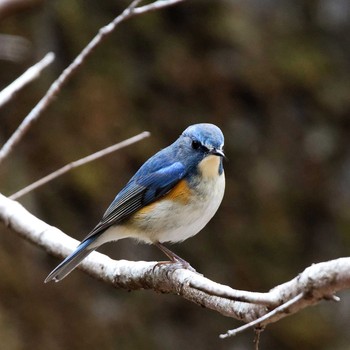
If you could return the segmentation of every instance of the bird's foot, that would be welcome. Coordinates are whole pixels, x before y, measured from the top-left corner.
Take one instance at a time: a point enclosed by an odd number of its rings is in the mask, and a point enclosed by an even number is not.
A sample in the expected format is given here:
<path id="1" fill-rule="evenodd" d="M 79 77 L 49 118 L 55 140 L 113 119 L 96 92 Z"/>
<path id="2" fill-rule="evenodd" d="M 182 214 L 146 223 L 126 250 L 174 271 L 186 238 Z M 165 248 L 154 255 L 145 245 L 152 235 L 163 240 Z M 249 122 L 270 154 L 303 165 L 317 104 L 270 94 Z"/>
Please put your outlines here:
<path id="1" fill-rule="evenodd" d="M 186 269 L 192 272 L 196 272 L 196 270 L 186 261 L 182 259 L 180 260 L 162 261 L 157 263 L 153 268 L 153 272 L 156 268 L 166 265 L 168 265 L 170 270 L 182 269 Z"/>
<path id="2" fill-rule="evenodd" d="M 185 269 L 189 270 L 193 272 L 197 271 L 185 260 L 177 255 L 169 249 L 160 243 L 158 242 L 154 244 L 163 252 L 163 253 L 169 257 L 170 261 L 165 261 L 159 262 L 154 266 L 153 270 L 158 267 L 166 264 L 170 266 L 168 267 L 175 270 L 178 269 Z"/>

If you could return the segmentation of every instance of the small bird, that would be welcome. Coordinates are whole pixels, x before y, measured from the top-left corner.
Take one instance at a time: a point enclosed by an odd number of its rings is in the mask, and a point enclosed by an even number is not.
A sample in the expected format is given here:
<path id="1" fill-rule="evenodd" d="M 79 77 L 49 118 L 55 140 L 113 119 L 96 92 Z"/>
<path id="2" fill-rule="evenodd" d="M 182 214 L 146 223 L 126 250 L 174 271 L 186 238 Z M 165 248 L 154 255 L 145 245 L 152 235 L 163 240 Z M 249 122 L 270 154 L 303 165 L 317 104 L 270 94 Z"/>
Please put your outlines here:
<path id="1" fill-rule="evenodd" d="M 142 242 L 156 245 L 170 259 L 169 263 L 179 264 L 186 268 L 191 268 L 189 264 L 166 247 L 161 243 L 168 242 L 181 242 L 201 231 L 215 214 L 223 198 L 225 187 L 225 180 L 223 166 L 224 151 L 223 153 L 224 137 L 222 131 L 215 125 L 207 123 L 190 125 L 174 143 L 163 149 L 147 160 L 117 195 L 106 211 L 101 220 L 97 225 L 78 246 L 76 250 L 52 271 L 45 280 L 45 283 L 53 280 L 57 282 L 61 280 L 71 272 L 83 259 L 100 246 L 108 242 L 130 237 Z"/>

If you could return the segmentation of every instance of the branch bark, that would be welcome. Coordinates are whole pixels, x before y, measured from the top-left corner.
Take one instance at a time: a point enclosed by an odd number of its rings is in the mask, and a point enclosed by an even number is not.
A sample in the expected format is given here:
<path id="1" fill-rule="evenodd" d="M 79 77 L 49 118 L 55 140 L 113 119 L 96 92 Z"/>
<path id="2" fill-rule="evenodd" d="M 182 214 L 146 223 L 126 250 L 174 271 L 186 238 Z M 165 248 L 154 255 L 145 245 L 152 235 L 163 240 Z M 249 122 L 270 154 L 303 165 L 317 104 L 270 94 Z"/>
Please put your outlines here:
<path id="1" fill-rule="evenodd" d="M 249 324 L 220 336 L 223 337 L 231 336 L 252 327 L 264 327 L 285 317 L 294 314 L 307 307 L 316 304 L 322 300 L 340 300 L 333 295 L 338 291 L 350 288 L 350 258 L 347 257 L 312 265 L 293 279 L 276 287 L 265 293 L 259 293 L 237 290 L 210 280 L 200 274 L 184 269 L 173 269 L 171 265 L 140 261 L 136 262 L 123 260 L 116 261 L 98 252 L 94 252 L 83 261 L 79 268 L 95 278 L 114 287 L 128 290 L 149 289 L 159 292 L 179 295 L 190 301 L 228 316 L 242 321 Z M 79 242 L 73 239 L 55 227 L 49 225 L 28 212 L 22 205 L 0 194 L 0 220 L 8 227 L 29 241 L 41 247 L 50 254 L 61 257 L 65 257 L 73 251 Z"/>

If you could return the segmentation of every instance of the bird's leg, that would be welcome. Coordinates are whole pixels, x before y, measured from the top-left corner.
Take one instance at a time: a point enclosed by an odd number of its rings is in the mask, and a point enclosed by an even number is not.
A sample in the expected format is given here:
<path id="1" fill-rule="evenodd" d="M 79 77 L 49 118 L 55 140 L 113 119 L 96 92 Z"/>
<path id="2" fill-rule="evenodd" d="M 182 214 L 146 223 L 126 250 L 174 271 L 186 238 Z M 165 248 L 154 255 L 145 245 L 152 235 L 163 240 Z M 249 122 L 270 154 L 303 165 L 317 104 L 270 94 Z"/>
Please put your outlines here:
<path id="1" fill-rule="evenodd" d="M 180 265 L 181 267 L 192 271 L 195 272 L 195 269 L 185 260 L 177 255 L 169 249 L 159 242 L 155 242 L 154 245 L 160 249 L 170 260 L 171 261 L 159 262 L 158 265 L 157 263 L 155 267 L 163 264 L 167 264 L 171 263 L 175 265 Z"/>

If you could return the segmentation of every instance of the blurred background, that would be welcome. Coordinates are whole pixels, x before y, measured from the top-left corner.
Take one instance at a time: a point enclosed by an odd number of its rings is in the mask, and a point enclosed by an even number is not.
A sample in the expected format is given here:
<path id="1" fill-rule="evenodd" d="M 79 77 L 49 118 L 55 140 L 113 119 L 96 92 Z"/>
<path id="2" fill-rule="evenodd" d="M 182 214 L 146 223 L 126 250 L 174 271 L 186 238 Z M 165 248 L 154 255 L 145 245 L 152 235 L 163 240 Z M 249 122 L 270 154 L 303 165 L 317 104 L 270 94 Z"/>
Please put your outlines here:
<path id="1" fill-rule="evenodd" d="M 265 291 L 294 277 L 310 264 L 350 255 L 350 3 L 346 0 L 244 0 L 197 0 L 135 18 L 124 23 L 100 46 L 59 94 L 54 102 L 16 148 L 0 169 L 1 192 L 8 195 L 68 163 L 145 130 L 151 131 L 152 136 L 135 145 L 71 172 L 19 200 L 35 215 L 78 239 L 82 239 L 97 222 L 116 193 L 147 158 L 177 138 L 184 128 L 193 123 L 212 122 L 221 127 L 225 135 L 227 189 L 219 212 L 200 234 L 171 248 L 207 277 L 239 289 Z M 151 291 L 127 292 L 106 286 L 77 270 L 61 283 L 44 285 L 43 280 L 59 261 L 0 225 L 0 336 L 2 349 L 155 349 L 253 349 L 253 331 L 227 340 L 220 340 L 217 335 L 241 324 L 237 321 L 199 307 L 173 295 L 159 295 Z M 127 6 L 128 1 L 60 0 L 2 0 L 0 4 L 0 88 L 5 87 L 49 51 L 56 52 L 57 60 L 40 78 L 28 86 L 0 111 L 0 144 L 4 143 L 62 70 L 72 61 L 103 25 L 107 24 Z M 341 303 L 325 302 L 268 327 L 261 337 L 260 349 L 350 349 L 350 295 L 349 291 L 340 294 Z M 156 248 L 127 240 L 107 245 L 100 250 L 116 259 L 161 261 L 164 257 Z"/>

